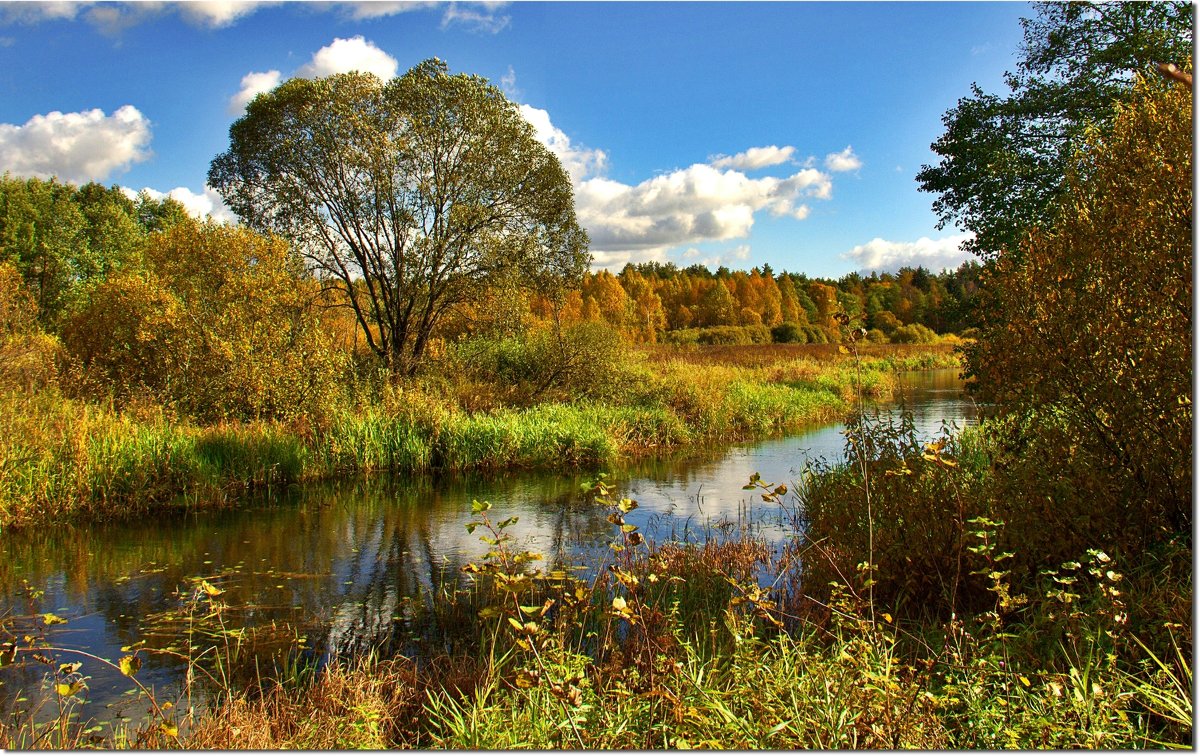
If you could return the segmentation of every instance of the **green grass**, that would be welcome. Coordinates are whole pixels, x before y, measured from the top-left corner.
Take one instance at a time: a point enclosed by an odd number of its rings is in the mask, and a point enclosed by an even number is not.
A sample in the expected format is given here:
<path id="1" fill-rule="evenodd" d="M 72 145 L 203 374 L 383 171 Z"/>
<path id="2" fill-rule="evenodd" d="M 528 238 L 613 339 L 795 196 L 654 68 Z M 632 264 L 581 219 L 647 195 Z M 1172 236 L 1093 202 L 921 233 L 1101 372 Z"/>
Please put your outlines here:
<path id="1" fill-rule="evenodd" d="M 799 356 L 765 347 L 763 355 L 730 351 L 725 362 L 695 361 L 695 351 L 632 353 L 596 398 L 574 402 L 550 401 L 523 406 L 462 407 L 455 396 L 470 392 L 443 377 L 387 387 L 376 398 L 331 408 L 319 422 L 251 422 L 202 426 L 171 417 L 163 408 L 143 407 L 122 411 L 66 397 L 54 389 L 4 395 L 0 421 L 0 527 L 24 526 L 49 520 L 118 519 L 184 503 L 190 507 L 220 505 L 245 488 L 309 481 L 356 473 L 515 468 L 597 468 L 624 459 L 721 441 L 748 440 L 843 416 L 860 382 L 866 395 L 887 399 L 895 385 L 895 370 L 927 359 L 916 351 L 864 358 L 857 370 L 848 355 Z M 927 358 L 935 365 L 946 359 L 944 350 Z"/>

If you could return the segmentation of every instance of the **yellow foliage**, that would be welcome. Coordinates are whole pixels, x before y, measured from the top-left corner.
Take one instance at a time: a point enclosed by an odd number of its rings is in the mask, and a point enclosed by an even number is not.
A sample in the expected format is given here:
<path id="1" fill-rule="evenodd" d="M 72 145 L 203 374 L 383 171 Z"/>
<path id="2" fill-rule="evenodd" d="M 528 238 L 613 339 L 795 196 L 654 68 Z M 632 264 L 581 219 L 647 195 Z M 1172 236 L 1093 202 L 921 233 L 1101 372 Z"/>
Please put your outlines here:
<path id="1" fill-rule="evenodd" d="M 985 287 L 993 291 L 992 324 L 971 352 L 971 366 L 987 396 L 1019 409 L 1049 409 L 1065 419 L 1079 447 L 1096 456 L 1099 475 L 1087 481 L 1096 500 L 1121 499 L 1132 527 L 1185 526 L 1191 519 L 1192 242 L 1192 93 L 1190 88 L 1166 81 L 1138 81 L 1131 103 L 1122 106 L 1109 131 L 1094 131 L 1076 160 L 1055 226 L 1035 232 L 1019 254 L 1002 257 Z"/>
<path id="2" fill-rule="evenodd" d="M 321 328 L 321 312 L 313 306 L 319 287 L 282 240 L 263 237 L 243 228 L 183 222 L 168 231 L 151 236 L 145 249 L 145 270 L 119 273 L 98 286 L 64 331 L 68 347 L 81 360 L 89 376 L 108 385 L 120 400 L 145 393 L 198 419 L 289 418 L 317 408 L 332 389 L 341 359 L 332 347 L 333 336 Z"/>

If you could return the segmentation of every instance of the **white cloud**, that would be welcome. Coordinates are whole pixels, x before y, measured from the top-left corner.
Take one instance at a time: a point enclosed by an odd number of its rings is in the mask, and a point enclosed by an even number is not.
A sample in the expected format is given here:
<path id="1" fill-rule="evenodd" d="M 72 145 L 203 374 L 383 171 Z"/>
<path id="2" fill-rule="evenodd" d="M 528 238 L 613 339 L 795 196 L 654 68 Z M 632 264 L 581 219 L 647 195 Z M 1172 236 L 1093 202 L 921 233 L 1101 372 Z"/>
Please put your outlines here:
<path id="1" fill-rule="evenodd" d="M 115 35 L 148 19 L 170 12 L 176 12 L 190 24 L 207 28 L 222 28 L 272 2 L 256 0 L 190 0 L 186 2 L 16 2 L 0 3 L 0 22 L 33 24 L 46 21 L 83 19 L 104 34 Z"/>
<path id="2" fill-rule="evenodd" d="M 422 10 L 430 8 L 431 4 L 422 0 L 380 1 L 368 0 L 363 2 L 339 3 L 338 6 L 349 10 L 349 16 L 354 20 L 362 20 L 380 18 L 416 10 Z"/>
<path id="3" fill-rule="evenodd" d="M 631 186 L 602 176 L 608 158 L 602 150 L 577 147 L 563 131 L 554 126 L 547 111 L 527 105 L 519 105 L 520 113 L 534 126 L 536 137 L 557 155 L 573 180 L 577 217 L 590 235 L 594 267 L 618 268 L 626 262 L 665 261 L 668 250 L 681 246 L 745 238 L 752 228 L 756 213 L 765 211 L 777 216 L 802 220 L 811 212 L 806 199 L 831 199 L 833 183 L 829 174 L 806 166 L 785 177 L 750 178 L 739 170 L 723 170 L 712 164 L 692 164 Z M 775 165 L 794 154 L 794 148 L 771 147 L 748 151 L 731 159 L 743 165 Z"/>
<path id="4" fill-rule="evenodd" d="M 505 95 L 511 100 L 515 100 L 521 98 L 521 92 L 517 87 L 517 80 L 515 71 L 511 63 L 506 72 L 501 78 L 500 82 L 501 88 Z"/>
<path id="5" fill-rule="evenodd" d="M 8 2 L 0 3 L 0 22 L 30 24 L 46 21 L 65 20 L 72 20 L 76 18 L 79 11 L 87 8 L 91 3 L 64 1 L 57 2 Z"/>
<path id="6" fill-rule="evenodd" d="M 356 71 L 371 73 L 384 80 L 394 77 L 398 69 L 398 61 L 360 35 L 348 39 L 338 38 L 312 55 L 310 61 L 295 71 L 294 77 L 315 78 Z M 279 85 L 283 74 L 275 69 L 264 72 L 250 72 L 241 79 L 241 88 L 229 101 L 228 111 L 237 115 L 258 94 L 269 91 Z"/>
<path id="7" fill-rule="evenodd" d="M 970 254 L 961 249 L 962 244 L 974 237 L 970 234 L 958 234 L 935 240 L 923 237 L 914 242 L 891 242 L 878 237 L 865 244 L 859 245 L 841 255 L 842 259 L 854 260 L 860 272 L 894 272 L 905 266 L 923 266 L 935 272 L 956 268 L 963 262 L 970 258 Z"/>
<path id="8" fill-rule="evenodd" d="M 335 38 L 333 42 L 317 51 L 309 62 L 297 70 L 295 75 L 307 78 L 316 78 L 354 71 L 371 73 L 384 80 L 395 77 L 398 67 L 398 61 L 359 35 L 348 39 Z"/>
<path id="9" fill-rule="evenodd" d="M 510 16 L 499 14 L 499 10 L 507 6 L 509 2 L 450 2 L 447 6 L 442 19 L 441 26 L 443 30 L 454 25 L 464 26 L 468 31 L 496 34 L 507 27 L 510 21 Z"/>
<path id="10" fill-rule="evenodd" d="M 260 8 L 275 3 L 250 0 L 190 0 L 186 2 L 172 3 L 183 17 L 196 25 L 212 28 L 222 28 L 228 26 L 243 17 L 252 14 Z"/>
<path id="11" fill-rule="evenodd" d="M 199 219 L 207 217 L 222 223 L 234 223 L 237 219 L 234 213 L 228 209 L 220 195 L 212 187 L 205 186 L 202 192 L 198 194 L 185 187 L 178 187 L 165 193 L 149 188 L 143 188 L 140 192 L 145 193 L 156 201 L 160 201 L 166 196 L 179 202 L 190 215 Z M 132 199 L 136 199 L 139 192 L 127 187 L 121 187 L 122 192 Z"/>
<path id="12" fill-rule="evenodd" d="M 733 156 L 716 156 L 709 161 L 714 168 L 732 168 L 738 170 L 754 170 L 790 162 L 796 149 L 791 146 L 780 147 L 773 145 L 765 147 L 756 147 Z"/>
<path id="13" fill-rule="evenodd" d="M 714 271 L 722 266 L 731 267 L 744 267 L 744 262 L 750 258 L 751 248 L 749 244 L 741 244 L 733 248 L 714 252 L 706 254 L 696 247 L 690 247 L 678 256 L 680 263 L 686 267 L 695 264 L 700 264 Z"/>
<path id="14" fill-rule="evenodd" d="M 265 72 L 252 72 L 245 75 L 241 81 L 242 89 L 230 100 L 229 109 L 231 113 L 239 113 L 257 95 L 274 89 L 280 82 L 282 74 L 277 69 Z"/>
<path id="15" fill-rule="evenodd" d="M 106 180 L 112 173 L 126 171 L 132 164 L 150 157 L 149 145 L 151 138 L 150 122 L 134 106 L 126 105 L 107 115 L 100 109 L 71 113 L 53 112 L 43 115 L 36 115 L 23 125 L 0 124 L 0 166 L 14 174 L 42 178 L 54 176 L 73 183 Z"/>
<path id="16" fill-rule="evenodd" d="M 804 219 L 810 210 L 801 198 L 829 199 L 832 185 L 829 176 L 814 169 L 803 169 L 786 178 L 767 177 L 752 179 L 737 171 L 721 171 L 709 165 L 696 164 L 630 186 L 604 178 L 592 178 L 576 187 L 576 206 L 578 217 L 589 233 L 597 263 L 602 265 L 617 252 L 638 260 L 661 259 L 669 248 L 708 241 L 723 241 L 747 237 L 753 225 L 755 214 L 764 210 L 774 215 Z"/>
<path id="17" fill-rule="evenodd" d="M 858 170 L 862 166 L 862 162 L 853 152 L 852 147 L 848 145 L 843 151 L 836 153 L 831 153 L 826 156 L 825 161 L 825 165 L 828 170 L 835 172 L 845 172 Z"/>
<path id="18" fill-rule="evenodd" d="M 534 128 L 536 138 L 556 155 L 572 179 L 573 184 L 577 185 L 586 178 L 601 173 L 606 166 L 607 156 L 602 150 L 585 148 L 572 145 L 570 138 L 561 130 L 553 125 L 547 111 L 527 105 L 521 104 L 519 108 L 520 113 Z"/>

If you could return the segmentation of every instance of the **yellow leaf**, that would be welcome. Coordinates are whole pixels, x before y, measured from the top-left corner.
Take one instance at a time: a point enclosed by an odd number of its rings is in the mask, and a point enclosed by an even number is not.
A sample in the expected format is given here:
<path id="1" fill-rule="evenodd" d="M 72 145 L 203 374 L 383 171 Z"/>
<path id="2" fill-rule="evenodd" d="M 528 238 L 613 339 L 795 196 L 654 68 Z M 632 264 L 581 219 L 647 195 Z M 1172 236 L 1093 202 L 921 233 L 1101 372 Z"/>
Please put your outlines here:
<path id="1" fill-rule="evenodd" d="M 53 613 L 43 613 L 41 617 L 45 626 L 48 626 L 58 624 L 66 624 L 68 621 L 60 617 Z"/>
<path id="2" fill-rule="evenodd" d="M 174 724 L 164 721 L 160 723 L 160 730 L 166 735 L 170 737 L 178 737 L 178 727 Z"/>
<path id="3" fill-rule="evenodd" d="M 138 656 L 129 655 L 122 657 L 119 661 L 119 667 L 121 672 L 126 676 L 132 677 L 139 671 L 141 664 L 141 660 Z"/>

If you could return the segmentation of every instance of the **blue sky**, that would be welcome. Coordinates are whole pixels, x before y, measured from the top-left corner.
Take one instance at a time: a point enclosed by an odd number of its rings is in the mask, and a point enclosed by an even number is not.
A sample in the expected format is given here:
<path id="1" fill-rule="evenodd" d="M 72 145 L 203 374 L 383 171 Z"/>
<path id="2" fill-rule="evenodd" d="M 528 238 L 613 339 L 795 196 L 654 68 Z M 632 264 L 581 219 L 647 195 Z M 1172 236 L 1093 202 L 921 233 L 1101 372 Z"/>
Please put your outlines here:
<path id="1" fill-rule="evenodd" d="M 453 71 L 483 75 L 505 90 L 572 174 L 580 218 L 593 239 L 594 266 L 617 270 L 627 261 L 657 260 L 745 269 L 760 264 L 822 277 L 920 262 L 936 269 L 962 260 L 957 229 L 937 230 L 931 196 L 917 191 L 914 175 L 935 158 L 928 145 L 942 134 L 941 115 L 977 82 L 987 91 L 1002 92 L 1002 73 L 1015 67 L 1021 36 L 1019 17 L 1034 15 L 1027 3 L 682 2 L 350 3 L 15 3 L 0 3 L 0 171 L 172 193 L 195 212 L 227 217 L 219 197 L 204 185 L 208 163 L 227 147 L 228 129 L 252 94 L 294 75 L 317 76 L 351 68 L 398 74 L 430 56 L 444 59 Z"/>

